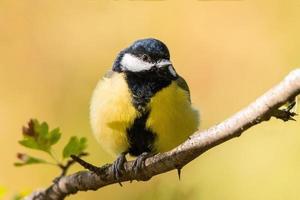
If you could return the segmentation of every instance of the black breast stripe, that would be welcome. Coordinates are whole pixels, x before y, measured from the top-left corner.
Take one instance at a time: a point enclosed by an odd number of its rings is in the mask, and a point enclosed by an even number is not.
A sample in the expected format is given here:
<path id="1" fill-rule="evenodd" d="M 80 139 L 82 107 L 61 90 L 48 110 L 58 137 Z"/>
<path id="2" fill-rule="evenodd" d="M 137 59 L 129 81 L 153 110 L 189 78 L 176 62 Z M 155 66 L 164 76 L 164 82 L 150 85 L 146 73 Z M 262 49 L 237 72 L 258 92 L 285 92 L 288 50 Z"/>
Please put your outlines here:
<path id="1" fill-rule="evenodd" d="M 138 156 L 144 152 L 151 152 L 155 153 L 155 149 L 153 147 L 157 134 L 146 128 L 146 123 L 151 110 L 152 109 L 147 106 L 150 101 L 151 97 L 153 97 L 157 92 L 171 84 L 173 78 L 168 78 L 168 76 L 161 71 L 160 74 L 156 71 L 143 71 L 141 72 L 126 72 L 126 79 L 131 95 L 132 99 L 132 103 L 135 108 L 141 115 L 135 119 L 133 125 L 127 129 L 127 138 L 129 142 L 129 147 L 128 151 L 130 155 L 134 156 Z"/>
<path id="2" fill-rule="evenodd" d="M 148 111 L 143 114 L 135 119 L 133 125 L 129 128 L 127 130 L 127 138 L 129 143 L 129 147 L 128 151 L 130 155 L 134 156 L 138 156 L 144 152 L 154 152 L 153 145 L 154 142 L 156 137 L 155 133 L 154 133 L 146 128 L 146 122 L 150 112 Z"/>

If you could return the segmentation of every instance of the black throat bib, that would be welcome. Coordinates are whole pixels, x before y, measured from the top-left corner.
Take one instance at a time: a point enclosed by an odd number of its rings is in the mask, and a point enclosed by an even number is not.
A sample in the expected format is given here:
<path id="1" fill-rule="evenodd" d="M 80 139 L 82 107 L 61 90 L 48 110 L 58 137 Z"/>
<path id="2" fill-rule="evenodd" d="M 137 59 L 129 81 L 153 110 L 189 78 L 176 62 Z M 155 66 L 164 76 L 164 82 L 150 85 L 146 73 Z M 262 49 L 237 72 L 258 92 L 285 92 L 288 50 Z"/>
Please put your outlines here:
<path id="1" fill-rule="evenodd" d="M 142 114 L 135 119 L 133 125 L 127 129 L 127 138 L 129 143 L 129 147 L 128 151 L 130 155 L 134 156 L 138 156 L 144 152 L 151 152 L 155 153 L 155 150 L 153 146 L 156 137 L 156 133 L 146 128 L 146 122 L 149 115 L 151 111 L 147 106 L 152 96 L 154 96 L 157 92 L 166 87 L 170 84 L 172 80 L 159 76 L 156 72 L 149 71 L 145 72 L 126 72 L 126 80 L 131 93 L 133 106 Z"/>
<path id="2" fill-rule="evenodd" d="M 152 96 L 154 96 L 157 92 L 166 87 L 170 84 L 172 80 L 166 78 L 158 75 L 155 71 L 146 71 L 144 72 L 126 72 L 126 79 L 127 83 L 132 95 L 132 102 L 135 108 L 139 111 L 143 111 L 149 102 Z"/>

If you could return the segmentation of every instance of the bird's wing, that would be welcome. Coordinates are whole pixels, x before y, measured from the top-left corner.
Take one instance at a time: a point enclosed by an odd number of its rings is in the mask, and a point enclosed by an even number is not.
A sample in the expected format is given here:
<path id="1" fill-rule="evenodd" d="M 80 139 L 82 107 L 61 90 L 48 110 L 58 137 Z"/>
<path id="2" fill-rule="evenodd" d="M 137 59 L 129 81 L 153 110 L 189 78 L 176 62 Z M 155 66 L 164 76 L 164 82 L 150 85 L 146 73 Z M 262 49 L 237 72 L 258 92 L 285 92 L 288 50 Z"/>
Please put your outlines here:
<path id="1" fill-rule="evenodd" d="M 190 91 L 188 85 L 184 79 L 184 77 L 183 79 L 180 75 L 176 81 L 175 81 L 180 88 L 187 92 L 189 100 L 191 103 L 190 95 Z"/>

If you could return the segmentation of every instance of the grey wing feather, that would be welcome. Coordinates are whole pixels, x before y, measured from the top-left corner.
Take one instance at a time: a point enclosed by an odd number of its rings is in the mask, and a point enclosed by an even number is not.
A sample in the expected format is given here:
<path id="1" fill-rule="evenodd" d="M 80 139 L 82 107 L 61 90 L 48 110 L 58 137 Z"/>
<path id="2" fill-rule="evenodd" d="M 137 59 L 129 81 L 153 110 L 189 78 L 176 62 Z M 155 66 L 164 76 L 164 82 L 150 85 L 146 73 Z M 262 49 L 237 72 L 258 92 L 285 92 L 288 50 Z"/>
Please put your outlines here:
<path id="1" fill-rule="evenodd" d="M 182 89 L 187 92 L 189 100 L 191 103 L 190 95 L 190 91 L 188 85 L 184 79 L 183 79 L 180 75 L 176 81 L 177 85 Z"/>

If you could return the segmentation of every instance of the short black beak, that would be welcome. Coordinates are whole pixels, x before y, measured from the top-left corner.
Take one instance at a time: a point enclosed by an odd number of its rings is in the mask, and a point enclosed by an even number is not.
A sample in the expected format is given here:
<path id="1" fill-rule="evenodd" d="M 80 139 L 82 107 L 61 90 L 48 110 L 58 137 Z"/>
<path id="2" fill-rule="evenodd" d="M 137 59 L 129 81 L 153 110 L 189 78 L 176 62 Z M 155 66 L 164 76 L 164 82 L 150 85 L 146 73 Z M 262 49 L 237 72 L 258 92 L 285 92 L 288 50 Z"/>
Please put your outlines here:
<path id="1" fill-rule="evenodd" d="M 168 79 L 172 80 L 177 78 L 176 72 L 174 71 L 172 65 L 169 64 L 169 65 L 160 66 L 158 69 L 156 66 L 156 72 L 158 76 L 163 77 L 167 79 Z M 173 70 L 171 73 L 170 69 L 172 69 Z"/>

